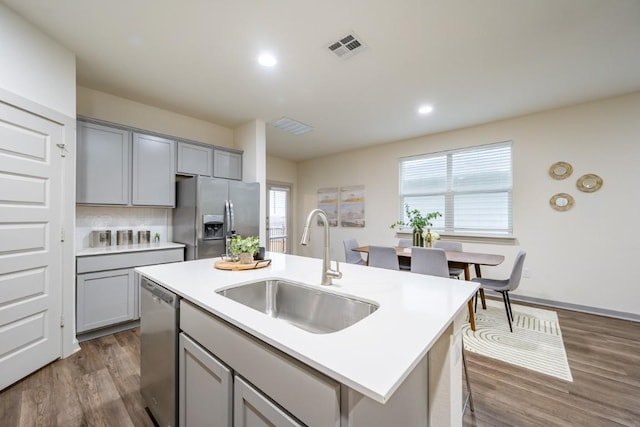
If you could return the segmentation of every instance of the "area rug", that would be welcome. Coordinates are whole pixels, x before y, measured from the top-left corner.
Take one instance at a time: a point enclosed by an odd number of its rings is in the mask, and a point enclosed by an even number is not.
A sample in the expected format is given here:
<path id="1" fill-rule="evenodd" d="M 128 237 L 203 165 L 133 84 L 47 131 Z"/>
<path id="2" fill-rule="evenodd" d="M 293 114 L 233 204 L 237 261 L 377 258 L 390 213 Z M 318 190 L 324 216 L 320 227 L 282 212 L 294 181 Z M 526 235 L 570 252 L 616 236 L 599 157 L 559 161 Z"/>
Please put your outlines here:
<path id="1" fill-rule="evenodd" d="M 503 361 L 508 363 L 556 377 L 568 381 L 573 381 L 569 366 L 556 312 L 554 311 L 512 304 L 512 309 L 514 317 L 513 326 L 513 333 L 510 332 L 503 301 L 487 300 L 487 309 L 483 310 L 479 305 L 475 316 L 476 332 L 472 331 L 468 323 L 464 325 L 462 331 L 465 350 Z"/>

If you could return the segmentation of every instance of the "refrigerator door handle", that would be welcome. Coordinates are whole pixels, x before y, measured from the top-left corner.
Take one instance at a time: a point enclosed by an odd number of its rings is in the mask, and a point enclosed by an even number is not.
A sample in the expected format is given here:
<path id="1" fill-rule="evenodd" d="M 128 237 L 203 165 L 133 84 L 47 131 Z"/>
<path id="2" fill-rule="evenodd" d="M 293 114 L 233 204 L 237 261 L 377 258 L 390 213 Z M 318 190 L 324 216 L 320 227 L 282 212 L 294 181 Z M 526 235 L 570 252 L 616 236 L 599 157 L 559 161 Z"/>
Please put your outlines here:
<path id="1" fill-rule="evenodd" d="M 230 221 L 231 231 L 237 231 L 235 230 L 234 217 L 234 208 L 233 203 L 230 199 L 228 202 L 229 208 L 229 213 Z"/>

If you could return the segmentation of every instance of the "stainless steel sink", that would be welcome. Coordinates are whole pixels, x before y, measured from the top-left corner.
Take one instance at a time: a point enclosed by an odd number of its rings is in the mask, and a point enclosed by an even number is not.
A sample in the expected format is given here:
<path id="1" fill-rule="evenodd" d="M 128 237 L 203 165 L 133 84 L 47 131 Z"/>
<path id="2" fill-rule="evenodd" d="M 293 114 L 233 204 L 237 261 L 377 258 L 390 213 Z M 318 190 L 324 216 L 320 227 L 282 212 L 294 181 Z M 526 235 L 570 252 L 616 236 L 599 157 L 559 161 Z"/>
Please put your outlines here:
<path id="1" fill-rule="evenodd" d="M 307 287 L 291 282 L 278 279 L 273 279 L 253 282 L 217 291 L 217 293 L 274 318 L 283 320 L 297 327 L 312 333 L 328 333 L 338 331 L 353 325 L 377 310 L 379 306 L 376 304 Z"/>

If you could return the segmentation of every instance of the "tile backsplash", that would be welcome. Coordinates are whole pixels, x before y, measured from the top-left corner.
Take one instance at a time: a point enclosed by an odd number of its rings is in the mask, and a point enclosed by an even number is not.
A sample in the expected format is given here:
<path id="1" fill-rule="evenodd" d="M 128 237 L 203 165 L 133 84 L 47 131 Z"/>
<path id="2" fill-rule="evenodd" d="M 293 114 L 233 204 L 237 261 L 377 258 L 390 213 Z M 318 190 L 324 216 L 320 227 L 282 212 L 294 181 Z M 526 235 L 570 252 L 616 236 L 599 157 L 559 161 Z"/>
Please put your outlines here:
<path id="1" fill-rule="evenodd" d="M 82 206 L 76 206 L 76 232 L 75 239 L 76 249 L 90 248 L 90 233 L 94 230 L 111 230 L 112 236 L 112 245 L 116 245 L 116 230 L 133 230 L 134 243 L 137 243 L 137 230 L 150 230 L 151 240 L 156 233 L 160 233 L 160 242 L 171 241 L 171 232 L 172 210 L 161 208 Z"/>

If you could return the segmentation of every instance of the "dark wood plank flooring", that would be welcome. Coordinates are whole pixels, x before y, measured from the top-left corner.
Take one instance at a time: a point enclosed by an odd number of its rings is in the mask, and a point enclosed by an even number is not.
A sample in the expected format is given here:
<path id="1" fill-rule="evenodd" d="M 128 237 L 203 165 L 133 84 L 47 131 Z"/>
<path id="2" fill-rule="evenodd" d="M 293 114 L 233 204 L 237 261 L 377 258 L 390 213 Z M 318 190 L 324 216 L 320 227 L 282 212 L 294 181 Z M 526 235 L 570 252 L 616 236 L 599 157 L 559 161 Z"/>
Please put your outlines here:
<path id="1" fill-rule="evenodd" d="M 574 382 L 568 382 L 467 352 L 467 360 L 475 404 L 475 413 L 467 409 L 464 418 L 464 426 L 640 426 L 640 324 L 632 322 L 561 310 L 557 310 Z M 139 391 L 139 330 L 135 329 L 81 343 L 82 350 L 68 358 L 50 364 L 0 393 L 0 427 L 40 426 L 153 426 L 145 411 Z"/>

